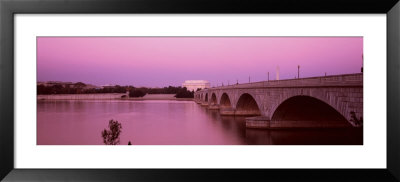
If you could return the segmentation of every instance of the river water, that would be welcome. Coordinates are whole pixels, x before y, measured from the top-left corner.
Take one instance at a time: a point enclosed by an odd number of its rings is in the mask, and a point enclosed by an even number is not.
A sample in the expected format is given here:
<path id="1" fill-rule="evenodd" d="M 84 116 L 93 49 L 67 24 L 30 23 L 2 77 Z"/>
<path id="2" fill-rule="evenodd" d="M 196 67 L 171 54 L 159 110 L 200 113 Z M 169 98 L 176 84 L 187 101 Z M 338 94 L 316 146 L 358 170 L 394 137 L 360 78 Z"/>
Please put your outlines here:
<path id="1" fill-rule="evenodd" d="M 250 144 L 275 145 L 332 145 L 363 145 L 363 135 L 362 128 L 332 129 L 287 129 L 271 130 L 245 129 L 244 117 L 220 116 L 218 112 L 209 110 L 191 101 L 146 100 L 142 101 L 116 100 L 71 100 L 69 101 L 38 101 L 37 116 L 37 145 L 104 145 L 101 133 L 104 129 L 108 129 L 108 123 L 110 119 L 118 120 L 122 125 L 122 131 L 120 137 L 120 145 L 127 145 L 129 141 L 134 145 L 227 145 Z"/>

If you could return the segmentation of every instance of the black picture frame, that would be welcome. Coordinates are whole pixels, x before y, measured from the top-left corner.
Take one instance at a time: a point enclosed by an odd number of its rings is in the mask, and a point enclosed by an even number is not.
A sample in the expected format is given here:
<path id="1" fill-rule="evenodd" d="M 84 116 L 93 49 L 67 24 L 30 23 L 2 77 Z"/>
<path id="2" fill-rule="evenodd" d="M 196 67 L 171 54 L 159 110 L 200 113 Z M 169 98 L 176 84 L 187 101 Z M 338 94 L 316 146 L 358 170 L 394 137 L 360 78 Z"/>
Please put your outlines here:
<path id="1" fill-rule="evenodd" d="M 400 62 L 399 58 L 400 44 L 400 5 L 397 0 L 323 0 L 305 0 L 301 1 L 285 0 L 267 0 L 263 1 L 251 0 L 213 0 L 122 0 L 118 1 L 112 0 L 66 0 L 0 0 L 0 120 L 0 179 L 7 181 L 136 181 L 225 181 L 229 179 L 251 181 L 261 180 L 280 181 L 400 181 L 400 114 L 399 110 L 400 76 Z M 241 14 L 248 13 L 378 13 L 387 14 L 387 118 L 381 120 L 387 119 L 387 169 L 381 169 L 14 169 L 14 162 L 14 19 L 13 15 L 20 13 L 137 13 L 237 13 Z"/>

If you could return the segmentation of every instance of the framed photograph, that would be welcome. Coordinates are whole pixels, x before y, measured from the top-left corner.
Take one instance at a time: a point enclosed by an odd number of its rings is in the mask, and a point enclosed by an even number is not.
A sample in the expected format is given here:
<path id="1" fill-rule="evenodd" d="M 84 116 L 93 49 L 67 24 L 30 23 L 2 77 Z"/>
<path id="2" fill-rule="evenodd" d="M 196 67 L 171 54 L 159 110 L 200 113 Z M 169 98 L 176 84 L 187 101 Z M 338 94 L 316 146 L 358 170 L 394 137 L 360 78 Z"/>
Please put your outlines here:
<path id="1" fill-rule="evenodd" d="M 171 2 L 155 1 L 119 1 L 102 0 L 97 2 L 85 1 L 0 1 L 1 25 L 1 56 L 0 79 L 1 179 L 8 181 L 31 180 L 35 181 L 86 180 L 106 181 L 161 180 L 183 181 L 189 179 L 208 181 L 230 178 L 239 178 L 252 181 L 266 178 L 276 181 L 300 180 L 308 181 L 335 180 L 398 181 L 400 177 L 398 132 L 399 52 L 399 6 L 397 1 L 342 2 L 338 1 L 321 2 L 307 1 L 301 3 L 285 1 L 247 2 L 175 1 Z"/>

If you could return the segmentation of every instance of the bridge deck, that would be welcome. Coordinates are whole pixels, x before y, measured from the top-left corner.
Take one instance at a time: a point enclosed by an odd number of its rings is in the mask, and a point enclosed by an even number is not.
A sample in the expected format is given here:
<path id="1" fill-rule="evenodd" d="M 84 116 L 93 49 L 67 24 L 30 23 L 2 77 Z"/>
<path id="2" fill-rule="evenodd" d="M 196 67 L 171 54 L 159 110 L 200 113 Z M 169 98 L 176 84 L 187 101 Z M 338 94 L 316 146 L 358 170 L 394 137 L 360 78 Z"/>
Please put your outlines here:
<path id="1" fill-rule="evenodd" d="M 279 80 L 275 80 L 256 82 L 241 84 L 230 85 L 226 86 L 222 86 L 205 89 L 203 90 L 225 89 L 229 89 L 252 88 L 263 88 L 267 87 L 271 88 L 284 87 L 349 87 L 347 86 L 355 87 L 360 86 L 358 87 L 363 87 L 363 73 L 358 73 L 356 74 L 351 74 L 337 75 L 318 77 L 314 77 L 295 79 Z"/>

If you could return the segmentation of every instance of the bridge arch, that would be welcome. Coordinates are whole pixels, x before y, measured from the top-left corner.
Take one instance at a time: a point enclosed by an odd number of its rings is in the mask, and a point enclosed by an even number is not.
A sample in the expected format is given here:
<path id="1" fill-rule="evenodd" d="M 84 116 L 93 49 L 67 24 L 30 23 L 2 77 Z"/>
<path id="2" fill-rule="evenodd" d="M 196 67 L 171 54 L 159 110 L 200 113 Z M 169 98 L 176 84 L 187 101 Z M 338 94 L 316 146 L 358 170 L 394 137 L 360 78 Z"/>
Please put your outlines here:
<path id="1" fill-rule="evenodd" d="M 256 116 L 257 115 L 261 115 L 261 111 L 259 106 L 257 102 L 253 96 L 248 93 L 243 93 L 239 98 L 236 104 L 236 109 L 235 114 L 238 115 L 252 115 Z"/>
<path id="2" fill-rule="evenodd" d="M 323 100 L 315 97 L 304 95 L 297 95 L 285 99 L 276 105 L 271 114 L 271 121 L 290 121 L 303 122 L 308 124 L 306 125 L 322 125 L 328 123 L 329 125 L 340 126 L 346 126 L 350 127 L 351 123 L 347 120 L 343 114 L 331 105 Z"/>
<path id="3" fill-rule="evenodd" d="M 217 97 L 215 93 L 212 93 L 211 98 L 210 102 L 211 100 L 211 105 L 217 105 L 218 104 Z"/>
<path id="4" fill-rule="evenodd" d="M 223 93 L 220 99 L 220 104 L 219 104 L 221 108 L 232 108 L 231 100 L 230 99 L 227 93 Z"/>
<path id="5" fill-rule="evenodd" d="M 208 102 L 208 93 L 206 93 L 205 96 L 205 101 Z"/>

